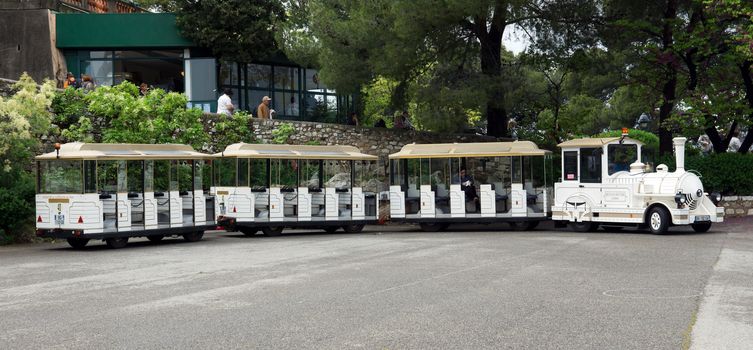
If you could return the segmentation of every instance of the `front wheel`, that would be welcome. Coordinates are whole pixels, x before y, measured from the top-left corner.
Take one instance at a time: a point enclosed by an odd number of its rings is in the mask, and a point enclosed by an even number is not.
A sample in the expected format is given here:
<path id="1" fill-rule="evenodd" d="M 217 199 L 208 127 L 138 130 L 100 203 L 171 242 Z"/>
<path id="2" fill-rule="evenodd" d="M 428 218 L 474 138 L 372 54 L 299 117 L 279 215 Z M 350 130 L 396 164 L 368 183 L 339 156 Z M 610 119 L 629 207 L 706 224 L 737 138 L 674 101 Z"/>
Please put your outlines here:
<path id="1" fill-rule="evenodd" d="M 666 209 L 657 206 L 653 208 L 649 211 L 648 218 L 648 224 L 650 232 L 658 235 L 666 233 L 668 229 L 670 221 L 670 216 Z"/>
<path id="2" fill-rule="evenodd" d="M 572 231 L 579 232 L 593 232 L 597 230 L 599 226 L 599 224 L 594 222 L 571 222 L 570 225 Z"/>
<path id="3" fill-rule="evenodd" d="M 284 228 L 285 227 L 279 226 L 275 226 L 277 227 L 266 227 L 262 228 L 262 231 L 264 235 L 270 237 L 279 236 L 282 232 Z"/>
<path id="4" fill-rule="evenodd" d="M 201 240 L 203 236 L 204 232 L 202 231 L 194 231 L 196 232 L 192 232 L 184 234 L 183 235 L 184 240 L 188 241 L 189 242 L 195 242 Z"/>
<path id="5" fill-rule="evenodd" d="M 712 224 L 711 222 L 704 222 L 702 223 L 697 223 L 691 224 L 692 227 L 695 232 L 700 233 L 704 233 L 708 231 L 711 228 Z"/>
<path id="6" fill-rule="evenodd" d="M 336 226 L 328 226 L 324 228 L 324 231 L 331 234 L 336 232 L 340 227 Z"/>
<path id="7" fill-rule="evenodd" d="M 363 229 L 365 225 L 363 224 L 353 224 L 349 225 L 343 226 L 343 230 L 347 233 L 360 233 Z"/>
<path id="8" fill-rule="evenodd" d="M 89 241 L 89 239 L 83 238 L 68 238 L 67 241 L 70 246 L 75 249 L 81 249 L 85 247 Z"/>
<path id="9" fill-rule="evenodd" d="M 108 247 L 112 248 L 113 249 L 119 249 L 124 247 L 128 244 L 129 237 L 117 237 L 113 238 L 107 238 L 105 241 Z"/>
<path id="10" fill-rule="evenodd" d="M 258 231 L 258 229 L 256 228 L 240 228 L 239 230 L 246 236 L 250 237 L 255 236 Z"/>

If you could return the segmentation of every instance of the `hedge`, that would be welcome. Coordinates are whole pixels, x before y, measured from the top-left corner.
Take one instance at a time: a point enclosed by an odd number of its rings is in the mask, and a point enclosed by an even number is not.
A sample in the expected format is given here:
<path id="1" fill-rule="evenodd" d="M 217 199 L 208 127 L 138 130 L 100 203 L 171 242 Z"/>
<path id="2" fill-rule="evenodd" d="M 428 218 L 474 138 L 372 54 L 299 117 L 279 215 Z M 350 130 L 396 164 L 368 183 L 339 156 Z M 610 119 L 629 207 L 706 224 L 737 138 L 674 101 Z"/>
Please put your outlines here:
<path id="1" fill-rule="evenodd" d="M 701 174 L 704 188 L 707 192 L 719 192 L 725 195 L 753 195 L 753 154 L 744 154 L 736 153 L 728 153 L 712 154 L 707 156 L 697 155 L 687 155 L 685 165 L 686 170 L 694 170 Z M 658 158 L 654 165 L 665 164 L 669 167 L 670 171 L 674 171 L 676 167 L 675 159 L 673 155 Z"/>

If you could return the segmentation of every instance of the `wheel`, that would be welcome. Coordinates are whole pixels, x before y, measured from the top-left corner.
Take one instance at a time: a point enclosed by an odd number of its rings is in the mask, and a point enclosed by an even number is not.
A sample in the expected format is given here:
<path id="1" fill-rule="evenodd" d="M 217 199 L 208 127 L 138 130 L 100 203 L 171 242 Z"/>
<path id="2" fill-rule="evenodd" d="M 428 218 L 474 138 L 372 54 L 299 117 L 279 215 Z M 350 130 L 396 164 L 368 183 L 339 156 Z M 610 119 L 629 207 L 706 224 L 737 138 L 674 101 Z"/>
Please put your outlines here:
<path id="1" fill-rule="evenodd" d="M 437 232 L 441 230 L 443 225 L 444 224 L 438 223 L 419 223 L 420 227 L 422 231 L 427 232 Z"/>
<path id="2" fill-rule="evenodd" d="M 277 227 L 266 227 L 262 228 L 262 231 L 264 235 L 269 237 L 278 236 L 283 232 L 284 227 L 280 226 L 275 226 Z"/>
<path id="3" fill-rule="evenodd" d="M 704 233 L 708 231 L 711 228 L 712 224 L 711 222 L 704 222 L 702 223 L 697 223 L 691 224 L 692 227 L 695 232 L 700 233 Z"/>
<path id="4" fill-rule="evenodd" d="M 668 229 L 670 221 L 670 216 L 666 209 L 658 206 L 653 208 L 649 211 L 648 218 L 648 224 L 650 232 L 654 234 L 665 234 Z"/>
<path id="5" fill-rule="evenodd" d="M 624 228 L 621 226 L 602 226 L 602 228 L 604 231 L 613 232 L 617 232 L 622 230 Z"/>
<path id="6" fill-rule="evenodd" d="M 513 230 L 518 231 L 527 231 L 532 230 L 538 226 L 539 222 L 540 221 L 510 221 L 508 223 Z"/>
<path id="7" fill-rule="evenodd" d="M 362 231 L 365 226 L 364 224 L 353 224 L 349 225 L 343 226 L 343 230 L 347 233 L 358 233 Z"/>
<path id="8" fill-rule="evenodd" d="M 240 228 L 239 230 L 246 236 L 252 237 L 250 236 L 255 236 L 258 231 L 258 228 Z"/>
<path id="9" fill-rule="evenodd" d="M 204 232 L 202 231 L 196 231 L 184 234 L 183 235 L 184 240 L 185 240 L 189 242 L 195 242 L 201 240 L 203 236 Z"/>
<path id="10" fill-rule="evenodd" d="M 112 248 L 113 249 L 119 249 L 124 247 L 128 244 L 129 237 L 117 237 L 113 238 L 107 238 L 105 241 L 108 247 Z"/>
<path id="11" fill-rule="evenodd" d="M 146 237 L 152 242 L 157 242 L 161 241 L 164 237 L 164 235 L 151 235 Z"/>
<path id="12" fill-rule="evenodd" d="M 328 226 L 323 228 L 325 232 L 330 233 L 330 234 L 335 232 L 341 227 L 335 226 Z"/>
<path id="13" fill-rule="evenodd" d="M 75 249 L 81 249 L 85 247 L 89 241 L 89 239 L 83 238 L 68 238 L 67 241 L 70 246 Z"/>
<path id="14" fill-rule="evenodd" d="M 554 221 L 554 227 L 557 228 L 563 228 L 567 227 L 567 222 L 562 220 L 558 220 Z"/>
<path id="15" fill-rule="evenodd" d="M 447 230 L 447 229 L 450 225 L 450 223 L 443 223 L 442 225 L 441 223 L 440 231 L 444 231 Z"/>
<path id="16" fill-rule="evenodd" d="M 598 223 L 590 222 L 573 222 L 571 223 L 570 224 L 571 230 L 577 232 L 593 232 L 597 230 L 599 225 Z"/>

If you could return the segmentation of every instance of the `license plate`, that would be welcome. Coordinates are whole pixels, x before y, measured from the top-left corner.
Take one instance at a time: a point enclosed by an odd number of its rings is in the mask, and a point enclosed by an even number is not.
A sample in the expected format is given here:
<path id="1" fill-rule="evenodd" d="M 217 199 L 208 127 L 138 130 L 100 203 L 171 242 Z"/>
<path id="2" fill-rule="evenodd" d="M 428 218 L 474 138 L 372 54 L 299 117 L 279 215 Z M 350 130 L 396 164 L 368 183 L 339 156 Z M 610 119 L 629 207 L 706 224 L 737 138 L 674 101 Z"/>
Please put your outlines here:
<path id="1" fill-rule="evenodd" d="M 59 225 L 63 225 L 65 222 L 65 215 L 63 214 L 59 214 L 61 215 L 56 215 L 54 216 L 54 220 L 55 224 Z"/>
<path id="2" fill-rule="evenodd" d="M 710 216 L 708 215 L 698 215 L 700 216 L 695 216 L 695 222 L 706 222 L 710 221 Z"/>

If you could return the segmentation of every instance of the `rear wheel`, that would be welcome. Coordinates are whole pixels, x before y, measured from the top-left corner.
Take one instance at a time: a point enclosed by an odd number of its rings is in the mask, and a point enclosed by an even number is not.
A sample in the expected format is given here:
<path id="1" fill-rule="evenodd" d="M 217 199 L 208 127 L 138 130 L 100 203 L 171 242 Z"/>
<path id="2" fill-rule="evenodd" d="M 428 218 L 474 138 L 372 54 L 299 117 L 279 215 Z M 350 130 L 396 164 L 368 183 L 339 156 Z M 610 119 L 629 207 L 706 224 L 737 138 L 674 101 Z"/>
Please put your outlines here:
<path id="1" fill-rule="evenodd" d="M 443 224 L 441 223 L 428 223 L 424 222 L 426 223 L 420 223 L 419 225 L 422 231 L 427 232 L 437 232 L 443 229 Z"/>
<path id="2" fill-rule="evenodd" d="M 353 225 L 349 225 L 343 226 L 343 230 L 347 233 L 360 233 L 363 229 L 365 225 L 363 224 L 351 224 Z"/>
<path id="3" fill-rule="evenodd" d="M 81 249 L 85 247 L 89 241 L 89 239 L 83 238 L 68 238 L 67 241 L 69 245 L 75 249 Z"/>
<path id="4" fill-rule="evenodd" d="M 599 225 L 598 223 L 590 222 L 573 222 L 571 223 L 570 224 L 571 230 L 577 232 L 592 232 L 597 230 Z"/>
<path id="5" fill-rule="evenodd" d="M 255 236 L 258 231 L 258 228 L 240 228 L 239 230 L 246 236 L 252 237 L 250 236 Z"/>
<path id="6" fill-rule="evenodd" d="M 105 241 L 108 247 L 112 248 L 113 249 L 119 249 L 124 247 L 127 245 L 129 238 L 127 237 L 116 237 L 114 238 L 107 238 Z"/>
<path id="7" fill-rule="evenodd" d="M 157 242 L 161 241 L 164 237 L 164 235 L 151 235 L 146 238 L 152 242 Z"/>
<path id="8" fill-rule="evenodd" d="M 691 224 L 692 227 L 695 232 L 700 233 L 704 233 L 708 231 L 711 228 L 712 224 L 711 222 L 705 222 L 703 223 L 697 223 Z"/>
<path id="9" fill-rule="evenodd" d="M 270 237 L 279 236 L 282 232 L 284 228 L 285 227 L 280 226 L 276 226 L 274 227 L 266 227 L 262 228 L 262 231 L 264 235 Z"/>
<path id="10" fill-rule="evenodd" d="M 204 232 L 202 231 L 196 231 L 184 234 L 183 235 L 184 240 L 185 240 L 189 242 L 195 242 L 201 240 L 203 236 Z"/>
<path id="11" fill-rule="evenodd" d="M 648 218 L 648 226 L 651 233 L 656 234 L 665 234 L 668 229 L 670 221 L 669 213 L 662 207 L 657 206 L 653 208 L 649 211 Z"/>

